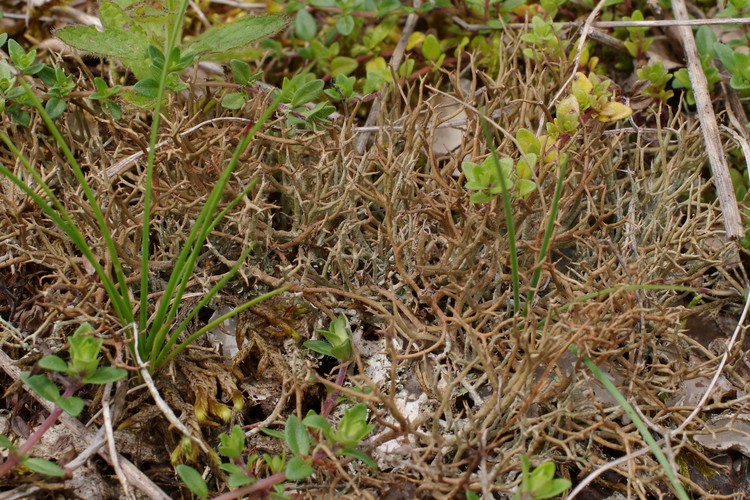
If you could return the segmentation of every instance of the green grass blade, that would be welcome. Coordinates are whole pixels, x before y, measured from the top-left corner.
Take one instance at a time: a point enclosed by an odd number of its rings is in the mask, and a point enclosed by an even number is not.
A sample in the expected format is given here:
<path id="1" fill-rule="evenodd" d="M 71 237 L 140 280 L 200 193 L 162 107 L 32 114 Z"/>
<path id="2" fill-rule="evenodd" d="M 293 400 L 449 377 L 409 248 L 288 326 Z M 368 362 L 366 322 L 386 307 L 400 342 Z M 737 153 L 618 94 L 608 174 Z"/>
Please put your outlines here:
<path id="1" fill-rule="evenodd" d="M 518 314 L 520 310 L 520 286 L 518 256 L 516 244 L 515 230 L 510 192 L 501 168 L 495 149 L 494 141 L 485 118 L 481 116 L 480 121 L 485 139 L 498 175 L 502 192 L 502 197 L 507 228 L 507 235 L 509 247 L 514 308 L 514 314 Z"/>
<path id="2" fill-rule="evenodd" d="M 158 370 L 162 365 L 166 356 L 181 334 L 187 326 L 206 304 L 210 302 L 229 281 L 233 278 L 252 250 L 252 246 L 249 246 L 243 250 L 241 255 L 235 263 L 230 269 L 203 297 L 191 310 L 179 325 L 172 330 L 166 342 L 164 338 L 158 339 L 156 345 L 159 346 L 159 351 L 155 355 L 154 370 Z M 164 329 L 165 333 L 170 329 Z"/>
<path id="3" fill-rule="evenodd" d="M 677 478 L 671 465 L 647 427 L 638 414 L 616 387 L 591 359 L 584 357 L 583 362 L 622 408 L 631 419 L 650 448 L 664 471 L 678 497 L 682 500 L 688 500 L 689 497 Z M 577 355 L 578 353 L 576 347 L 570 347 Z"/>
<path id="4" fill-rule="evenodd" d="M 56 208 L 49 207 L 48 202 L 23 181 L 4 166 L 0 164 L 0 174 L 7 178 L 33 200 L 36 205 L 41 208 L 60 229 L 67 235 L 93 267 L 97 275 L 101 280 L 117 314 L 121 321 L 125 321 L 128 311 L 132 312 L 129 303 L 124 303 L 114 283 L 101 265 L 83 236 L 73 222 L 68 214 L 46 184 L 42 180 L 41 187 L 51 199 Z M 16 155 L 15 146 L 10 146 L 3 133 L 0 137 Z M 27 160 L 21 155 L 17 155 L 23 163 Z M 31 169 L 32 174 L 37 178 L 38 173 Z"/>
<path id="5" fill-rule="evenodd" d="M 86 179 L 84 174 L 67 143 L 40 101 L 29 86 L 22 78 L 19 82 L 33 106 L 38 112 L 69 164 L 85 195 L 87 201 L 92 211 L 104 241 L 112 263 L 119 289 L 117 293 L 120 299 L 110 296 L 112 302 L 118 301 L 122 305 L 127 304 L 127 308 L 120 311 L 125 317 L 125 324 L 133 322 L 133 312 L 129 298 L 128 288 L 114 241 L 112 235 L 102 211 L 90 186 Z"/>
<path id="6" fill-rule="evenodd" d="M 287 285 L 261 295 L 235 308 L 212 321 L 191 335 L 165 356 L 160 366 L 162 366 L 170 361 L 193 342 L 209 331 L 218 326 L 228 319 L 260 303 L 284 292 L 290 289 L 291 285 Z"/>
<path id="7" fill-rule="evenodd" d="M 202 249 L 204 243 L 210 232 L 226 211 L 220 212 L 219 216 L 211 218 L 211 214 L 215 212 L 231 176 L 238 163 L 241 156 L 247 148 L 257 132 L 268 120 L 281 102 L 280 94 L 272 102 L 257 121 L 240 142 L 234 151 L 233 155 L 210 194 L 208 199 L 202 210 L 178 259 L 178 263 L 170 278 L 161 301 L 147 339 L 149 358 L 153 364 L 162 348 L 161 344 L 165 339 L 168 326 L 176 315 L 189 280 Z"/>
<path id="8" fill-rule="evenodd" d="M 148 332 L 147 326 L 149 313 L 148 309 L 149 273 L 149 255 L 153 181 L 155 154 L 161 112 L 170 66 L 170 59 L 173 48 L 177 45 L 177 41 L 180 34 L 183 21 L 189 2 L 184 0 L 179 3 L 179 8 L 171 30 L 168 34 L 168 39 L 164 54 L 166 60 L 159 81 L 155 108 L 152 121 L 147 159 L 144 200 L 142 230 L 140 292 L 139 331 Z M 147 345 L 148 333 L 142 344 L 146 353 L 149 346 Z"/>
<path id="9" fill-rule="evenodd" d="M 538 284 L 541 277 L 544 262 L 547 258 L 547 254 L 555 228 L 559 203 L 561 196 L 567 167 L 568 159 L 568 155 L 563 155 L 562 160 L 558 168 L 558 178 L 549 213 L 548 215 L 547 224 L 535 268 L 527 295 L 522 316 L 526 316 L 530 305 L 536 293 Z"/>
<path id="10" fill-rule="evenodd" d="M 171 279 L 168 283 L 156 314 L 151 326 L 150 334 L 147 339 L 147 352 L 151 353 L 151 359 L 156 359 L 163 350 L 162 346 L 170 329 L 172 321 L 177 314 L 185 288 L 182 284 L 187 282 L 192 274 L 193 265 L 186 264 L 187 260 L 194 255 L 198 257 L 199 253 L 194 252 L 194 243 L 198 236 L 198 232 L 203 225 L 203 220 L 207 217 L 207 213 L 201 212 L 186 241 L 176 263 L 172 276 L 176 279 Z M 209 233 L 226 214 L 238 204 L 256 185 L 258 181 L 254 180 L 227 205 L 214 219 L 209 227 Z M 180 291 L 174 296 L 174 290 L 180 285 Z M 200 305 L 196 314 L 203 305 Z M 241 257 L 240 261 L 245 260 Z"/>

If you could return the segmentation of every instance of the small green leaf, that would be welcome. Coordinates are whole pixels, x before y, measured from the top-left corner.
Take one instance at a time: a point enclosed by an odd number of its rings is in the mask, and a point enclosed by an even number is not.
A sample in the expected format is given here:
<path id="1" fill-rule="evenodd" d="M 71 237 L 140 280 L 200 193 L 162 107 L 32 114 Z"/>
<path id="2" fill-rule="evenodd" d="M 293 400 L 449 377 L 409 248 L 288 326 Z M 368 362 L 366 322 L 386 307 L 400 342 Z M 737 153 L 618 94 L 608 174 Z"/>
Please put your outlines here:
<path id="1" fill-rule="evenodd" d="M 284 17 L 276 16 L 244 16 L 233 22 L 225 24 L 218 24 L 202 33 L 186 44 L 184 51 L 186 56 L 200 56 L 208 54 L 219 54 L 243 48 L 258 40 L 266 38 L 283 29 L 287 22 Z"/>
<path id="2" fill-rule="evenodd" d="M 708 26 L 700 26 L 695 35 L 696 47 L 700 56 L 708 56 L 712 58 L 715 56 L 714 47 L 717 41 L 717 37 L 714 31 Z"/>
<path id="3" fill-rule="evenodd" d="M 295 456 L 289 460 L 285 470 L 286 478 L 291 481 L 298 481 L 308 477 L 312 474 L 313 470 L 311 466 L 304 461 L 301 457 Z"/>
<path id="4" fill-rule="evenodd" d="M 735 74 L 737 70 L 735 63 L 734 51 L 726 45 L 721 43 L 716 43 L 714 47 L 716 54 L 721 62 L 724 66 L 731 74 Z"/>
<path id="5" fill-rule="evenodd" d="M 66 398 L 60 397 L 56 402 L 57 405 L 67 413 L 76 418 L 82 411 L 85 405 L 84 401 L 80 398 L 76 397 L 68 397 Z"/>
<path id="6" fill-rule="evenodd" d="M 30 372 L 22 372 L 20 378 L 25 383 L 36 393 L 43 398 L 56 404 L 60 398 L 60 395 L 58 387 L 44 375 L 31 375 Z"/>
<path id="7" fill-rule="evenodd" d="M 22 463 L 29 469 L 35 472 L 52 477 L 62 477 L 65 475 L 65 471 L 58 465 L 50 461 L 38 458 L 33 458 L 29 457 L 29 458 L 22 459 Z"/>
<path id="8" fill-rule="evenodd" d="M 58 29 L 54 34 L 67 44 L 77 49 L 102 56 L 114 57 L 122 60 L 139 59 L 145 59 L 147 55 L 148 39 L 142 30 L 134 28 L 133 32 L 108 29 L 100 32 L 94 26 L 72 26 Z"/>
<path id="9" fill-rule="evenodd" d="M 220 454 L 229 458 L 238 458 L 241 456 L 245 446 L 245 436 L 242 428 L 238 425 L 234 425 L 229 434 L 222 433 L 220 436 L 220 441 L 221 443 L 217 449 Z"/>
<path id="10" fill-rule="evenodd" d="M 66 373 L 68 369 L 68 365 L 63 359 L 58 356 L 54 355 L 48 355 L 40 359 L 38 364 L 42 368 L 49 370 Z"/>
<path id="11" fill-rule="evenodd" d="M 294 107 L 306 104 L 313 101 L 319 97 L 325 85 L 324 80 L 316 79 L 304 84 L 296 90 L 289 104 Z"/>
<path id="12" fill-rule="evenodd" d="M 235 59 L 230 60 L 230 64 L 233 80 L 237 83 L 241 85 L 247 85 L 250 81 L 250 66 L 246 62 Z"/>
<path id="13" fill-rule="evenodd" d="M 112 101 L 108 100 L 101 101 L 102 110 L 108 115 L 112 117 L 115 120 L 119 120 L 122 116 L 122 110 L 120 106 L 116 103 Z"/>
<path id="14" fill-rule="evenodd" d="M 13 104 L 7 107 L 6 111 L 10 117 L 20 125 L 24 127 L 28 127 L 30 123 L 30 113 L 16 105 L 17 104 Z"/>
<path id="15" fill-rule="evenodd" d="M 244 105 L 246 101 L 246 96 L 242 93 L 229 93 L 224 95 L 221 101 L 221 106 L 227 109 L 233 110 L 237 110 L 241 109 Z"/>
<path id="16" fill-rule="evenodd" d="M 45 110 L 51 119 L 54 120 L 63 114 L 66 108 L 66 103 L 64 100 L 57 97 L 50 97 L 50 99 L 46 102 L 45 106 Z"/>
<path id="17" fill-rule="evenodd" d="M 538 489 L 534 493 L 534 498 L 541 500 L 557 497 L 567 490 L 571 488 L 572 484 L 569 480 L 561 478 L 556 478 L 551 480 L 546 484 Z"/>
<path id="18" fill-rule="evenodd" d="M 261 428 L 261 431 L 266 435 L 280 439 L 285 439 L 285 433 L 274 429 L 265 428 Z"/>
<path id="19" fill-rule="evenodd" d="M 7 450 L 15 451 L 17 448 L 7 436 L 0 434 L 0 448 L 9 449 Z"/>
<path id="20" fill-rule="evenodd" d="M 228 482 L 228 486 L 231 488 L 237 488 L 248 485 L 254 484 L 258 480 L 249 476 L 243 472 L 236 472 L 230 474 Z"/>
<path id="21" fill-rule="evenodd" d="M 310 446 L 309 435 L 302 423 L 295 415 L 290 415 L 287 420 L 285 428 L 285 439 L 287 444 L 294 455 L 299 456 L 307 456 L 309 452 Z"/>
<path id="22" fill-rule="evenodd" d="M 108 366 L 109 367 L 99 367 L 94 372 L 84 376 L 82 381 L 87 384 L 94 384 L 101 385 L 121 380 L 127 376 L 127 371 L 120 368 Z"/>
<path id="23" fill-rule="evenodd" d="M 327 341 L 321 340 L 311 340 L 303 342 L 303 347 L 304 347 L 320 354 L 331 357 L 335 357 L 333 354 L 333 349 Z"/>
<path id="24" fill-rule="evenodd" d="M 219 469 L 229 474 L 238 474 L 236 473 L 244 474 L 245 469 L 237 464 L 229 462 L 223 462 L 219 467 Z"/>
<path id="25" fill-rule="evenodd" d="M 204 499 L 208 497 L 208 487 L 205 481 L 197 470 L 189 466 L 182 464 L 176 466 L 175 470 L 180 478 L 186 486 L 192 493 L 201 498 Z"/>
<path id="26" fill-rule="evenodd" d="M 308 41 L 312 40 L 315 36 L 317 32 L 317 25 L 315 20 L 311 14 L 305 9 L 301 9 L 297 12 L 294 23 L 295 32 L 299 38 Z"/>
<path id="27" fill-rule="evenodd" d="M 378 470 L 377 463 L 368 455 L 364 451 L 354 448 L 356 449 L 345 449 L 340 452 L 341 455 L 347 456 L 358 459 L 364 463 L 373 470 Z"/>
<path id="28" fill-rule="evenodd" d="M 159 84 L 156 79 L 152 78 L 142 80 L 138 81 L 134 86 L 134 91 L 139 95 L 151 98 L 156 98 L 158 95 Z"/>
<path id="29" fill-rule="evenodd" d="M 350 15 L 345 15 L 339 17 L 336 21 L 336 28 L 339 33 L 343 36 L 347 36 L 351 34 L 355 26 L 354 18 Z"/>
<path id="30" fill-rule="evenodd" d="M 516 133 L 516 139 L 522 152 L 526 154 L 532 153 L 538 155 L 540 154 L 541 143 L 534 133 L 527 129 L 521 128 Z"/>
<path id="31" fill-rule="evenodd" d="M 332 77 L 337 77 L 340 75 L 348 75 L 356 70 L 358 66 L 357 60 L 349 57 L 337 56 L 331 62 L 331 67 L 330 71 Z"/>
<path id="32" fill-rule="evenodd" d="M 518 194 L 521 198 L 525 197 L 536 190 L 536 183 L 528 179 L 518 179 L 515 184 L 515 188 Z"/>
<path id="33" fill-rule="evenodd" d="M 330 424 L 327 419 L 322 416 L 317 414 L 314 410 L 310 410 L 307 415 L 302 421 L 305 426 L 322 431 L 325 434 L 330 432 L 331 428 Z"/>
<path id="34" fill-rule="evenodd" d="M 430 34 L 425 39 L 422 44 L 422 52 L 425 58 L 433 62 L 438 60 L 442 54 L 439 42 L 434 35 Z"/>

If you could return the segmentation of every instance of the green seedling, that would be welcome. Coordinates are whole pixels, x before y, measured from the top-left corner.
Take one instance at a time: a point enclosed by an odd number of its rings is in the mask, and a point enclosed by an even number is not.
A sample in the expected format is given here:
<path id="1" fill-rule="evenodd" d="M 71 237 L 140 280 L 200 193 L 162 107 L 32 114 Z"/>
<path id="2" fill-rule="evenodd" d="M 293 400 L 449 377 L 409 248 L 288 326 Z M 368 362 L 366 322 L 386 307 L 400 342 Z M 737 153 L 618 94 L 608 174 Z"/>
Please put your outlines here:
<path id="1" fill-rule="evenodd" d="M 328 117 L 335 111 L 335 107 L 328 102 L 313 103 L 322 93 L 325 86 L 325 82 L 308 73 L 300 73 L 291 78 L 284 77 L 281 89 L 273 94 L 284 106 L 280 108 L 286 116 L 286 124 L 293 129 L 300 127 L 310 127 L 314 129 L 322 125 L 330 124 Z"/>
<path id="2" fill-rule="evenodd" d="M 727 45 L 720 43 L 715 43 L 713 46 L 715 52 L 722 64 L 731 75 L 729 83 L 731 87 L 739 92 L 743 96 L 750 95 L 750 55 L 738 49 L 734 50 Z"/>
<path id="3" fill-rule="evenodd" d="M 367 422 L 367 407 L 363 404 L 358 404 L 345 411 L 341 420 L 335 428 L 322 416 L 311 410 L 302 421 L 293 414 L 287 418 L 283 431 L 264 428 L 263 433 L 285 442 L 290 454 L 285 451 L 278 455 L 248 453 L 244 433 L 240 426 L 234 425 L 229 434 L 220 434 L 220 444 L 217 449 L 219 455 L 228 459 L 218 467 L 228 475 L 228 485 L 232 490 L 232 499 L 244 496 L 270 494 L 272 498 L 284 498 L 284 483 L 302 481 L 313 475 L 316 466 L 326 466 L 331 460 L 323 448 L 330 450 L 336 456 L 349 457 L 359 460 L 376 470 L 377 465 L 372 458 L 359 448 L 360 444 L 375 427 Z M 196 469 L 183 464 L 176 467 L 176 472 L 188 489 L 201 498 L 207 498 L 209 494 L 208 485 Z M 269 474 L 259 475 L 263 463 Z"/>
<path id="4" fill-rule="evenodd" d="M 356 81 L 356 77 L 348 77 L 343 74 L 336 75 L 336 77 L 332 85 L 333 88 L 325 89 L 324 92 L 326 96 L 333 100 L 340 100 L 347 101 L 358 95 L 354 88 Z"/>
<path id="5" fill-rule="evenodd" d="M 656 62 L 638 69 L 637 74 L 639 80 L 647 82 L 646 88 L 641 91 L 643 95 L 664 103 L 674 95 L 673 91 L 666 89 L 666 86 L 673 77 L 664 67 L 661 61 Z"/>
<path id="6" fill-rule="evenodd" d="M 713 63 L 716 53 L 714 48 L 717 40 L 715 33 L 707 26 L 701 26 L 696 33 L 695 40 L 703 71 L 706 78 L 709 91 L 712 91 L 716 84 L 722 81 L 718 70 Z M 686 89 L 686 100 L 689 105 L 695 105 L 695 100 L 687 68 L 681 68 L 674 73 L 674 78 L 671 85 L 675 89 Z"/>
<path id="7" fill-rule="evenodd" d="M 302 345 L 306 348 L 323 355 L 333 357 L 340 361 L 348 361 L 352 355 L 352 350 L 350 338 L 350 328 L 346 317 L 342 314 L 337 317 L 331 324 L 328 330 L 317 330 L 317 332 L 323 336 L 325 340 L 308 340 Z"/>
<path id="8" fill-rule="evenodd" d="M 64 470 L 52 462 L 27 456 L 30 450 L 55 423 L 63 411 L 75 417 L 79 415 L 84 407 L 84 401 L 73 394 L 87 384 L 101 385 L 117 381 L 126 377 L 127 373 L 124 369 L 108 366 L 100 366 L 103 341 L 91 335 L 93 329 L 89 323 L 82 323 L 68 339 L 69 347 L 69 361 L 55 355 L 46 355 L 38 361 L 38 367 L 60 374 L 65 389 L 61 395 L 57 384 L 49 379 L 47 375 L 25 372 L 21 373 L 21 380 L 40 396 L 53 403 L 55 407 L 48 417 L 20 447 L 16 447 L 6 436 L 0 436 L 0 446 L 11 451 L 8 457 L 0 466 L 0 477 L 4 476 L 20 463 L 32 471 L 61 478 L 64 474 Z"/>
<path id="9" fill-rule="evenodd" d="M 529 458 L 521 454 L 522 472 L 522 479 L 521 484 L 514 494 L 514 500 L 541 500 L 556 497 L 570 488 L 572 483 L 568 479 L 555 478 L 555 463 L 550 461 L 543 463 L 530 472 Z"/>
<path id="10" fill-rule="evenodd" d="M 630 55 L 637 60 L 641 60 L 645 58 L 646 54 L 653 42 L 655 38 L 647 36 L 648 28 L 646 27 L 627 27 L 628 39 L 623 42 Z M 624 16 L 623 21 L 643 21 L 644 19 L 643 13 L 639 10 L 635 10 L 631 16 Z"/>
<path id="11" fill-rule="evenodd" d="M 563 59 L 564 55 L 562 42 L 558 36 L 556 28 L 550 19 L 544 19 L 540 16 L 533 16 L 531 23 L 531 32 L 525 34 L 521 36 L 521 40 L 533 46 L 522 49 L 524 56 L 531 60 L 538 61 L 559 61 Z"/>
<path id="12" fill-rule="evenodd" d="M 351 330 L 347 318 L 342 314 L 337 317 L 331 324 L 328 330 L 317 330 L 324 338 L 324 340 L 309 340 L 304 343 L 303 346 L 317 353 L 335 358 L 343 363 L 340 367 L 336 380 L 336 386 L 342 386 L 345 380 L 348 365 L 353 355 L 351 340 Z M 335 405 L 338 394 L 338 388 L 329 393 L 323 405 L 322 414 L 325 418 L 329 415 Z"/>
<path id="13" fill-rule="evenodd" d="M 495 160 L 490 155 L 480 164 L 468 161 L 462 162 L 461 168 L 466 178 L 465 188 L 476 192 L 469 197 L 473 203 L 485 203 L 494 199 L 503 192 L 502 182 L 511 187 L 510 192 L 515 196 L 522 198 L 527 196 L 536 189 L 536 183 L 530 179 L 532 173 L 532 169 L 536 162 L 536 154 L 530 153 L 516 165 L 511 157 L 504 157 L 498 160 L 499 168 L 495 168 Z"/>
<path id="14" fill-rule="evenodd" d="M 95 77 L 94 82 L 96 91 L 89 96 L 89 99 L 99 102 L 101 108 L 104 113 L 110 116 L 115 120 L 119 120 L 122 116 L 122 110 L 118 103 L 111 99 L 118 94 L 122 87 L 119 85 L 109 87 L 103 79 L 99 77 Z"/>

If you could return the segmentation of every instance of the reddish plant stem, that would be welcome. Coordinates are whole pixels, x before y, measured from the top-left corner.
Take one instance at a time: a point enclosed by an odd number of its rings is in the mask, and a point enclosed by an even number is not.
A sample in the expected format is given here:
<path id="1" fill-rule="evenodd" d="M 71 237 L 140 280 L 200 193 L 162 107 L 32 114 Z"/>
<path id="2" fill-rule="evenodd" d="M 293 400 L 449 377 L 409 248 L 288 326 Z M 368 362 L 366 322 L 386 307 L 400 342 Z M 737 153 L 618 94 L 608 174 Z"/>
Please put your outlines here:
<path id="1" fill-rule="evenodd" d="M 325 401 L 321 412 L 321 416 L 326 417 L 330 414 L 334 407 L 339 393 L 338 389 L 334 389 L 334 390 L 330 392 Z M 339 372 L 337 376 L 335 384 L 338 386 L 342 386 L 345 380 L 348 364 L 347 363 L 339 368 Z"/>
<path id="2" fill-rule="evenodd" d="M 286 473 L 280 472 L 259 480 L 253 484 L 225 493 L 214 498 L 213 500 L 231 500 L 242 497 L 242 496 L 268 492 L 274 485 L 286 481 Z"/>
<path id="3" fill-rule="evenodd" d="M 62 413 L 63 409 L 56 405 L 53 410 L 45 420 L 19 448 L 16 452 L 11 452 L 6 460 L 0 466 L 0 477 L 4 476 L 12 470 L 19 462 L 21 457 L 27 454 L 31 449 L 54 424 Z M 65 389 L 62 397 L 70 397 L 82 386 L 77 383 L 73 383 Z"/>

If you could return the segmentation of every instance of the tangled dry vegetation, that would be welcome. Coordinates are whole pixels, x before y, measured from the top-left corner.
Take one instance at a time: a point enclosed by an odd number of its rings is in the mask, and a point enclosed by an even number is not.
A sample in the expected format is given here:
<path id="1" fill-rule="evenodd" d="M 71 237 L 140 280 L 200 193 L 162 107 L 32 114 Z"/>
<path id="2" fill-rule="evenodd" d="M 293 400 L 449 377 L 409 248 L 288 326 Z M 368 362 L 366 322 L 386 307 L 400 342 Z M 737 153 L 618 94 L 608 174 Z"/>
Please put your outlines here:
<path id="1" fill-rule="evenodd" d="M 543 104 L 557 91 L 542 73 L 526 70 L 512 54 L 519 42 L 509 30 L 504 69 L 494 79 L 470 62 L 462 72 L 444 72 L 436 86 L 453 98 L 435 100 L 436 91 L 424 81 L 414 81 L 383 95 L 375 129 L 359 129 L 358 109 L 351 109 L 328 129 L 286 137 L 282 119 L 268 125 L 247 150 L 231 182 L 233 191 L 258 178 L 256 189 L 212 234 L 188 292 L 195 298 L 221 278 L 247 245 L 256 245 L 250 259 L 203 317 L 285 283 L 293 290 L 240 316 L 235 327 L 240 349 L 230 361 L 209 342 L 190 350 L 157 378 L 157 386 L 176 414 L 215 447 L 223 403 L 242 394 L 246 404 L 232 416 L 248 430 L 250 444 L 261 451 L 277 446 L 257 429 L 284 421 L 290 412 L 319 408 L 335 366 L 303 349 L 299 342 L 343 312 L 352 324 L 357 359 L 346 395 L 367 403 L 377 430 L 363 446 L 380 465 L 376 473 L 354 463 L 340 463 L 294 488 L 301 497 L 459 498 L 469 489 L 489 495 L 511 494 L 520 479 L 518 456 L 528 454 L 535 464 L 554 459 L 559 475 L 577 482 L 614 459 L 647 446 L 630 420 L 567 348 L 576 345 L 609 375 L 657 433 L 680 425 L 698 401 L 685 382 L 710 380 L 723 353 L 726 329 L 711 337 L 714 321 L 737 317 L 746 280 L 736 246 L 724 239 L 721 215 L 704 171 L 705 145 L 695 116 L 666 107 L 657 121 L 583 128 L 569 160 L 550 257 L 543 264 L 543 277 L 525 320 L 513 312 L 507 229 L 500 199 L 484 205 L 470 204 L 460 168 L 462 160 L 483 160 L 489 153 L 475 109 L 492 117 L 499 156 L 516 151 L 506 132 L 538 127 Z M 127 363 L 125 342 L 90 266 L 35 205 L 3 179 L 0 221 L 0 287 L 3 294 L 3 352 L 28 368 L 41 352 L 59 349 L 74 323 L 89 320 L 106 338 L 114 359 Z M 151 269 L 156 291 L 167 278 L 182 241 L 245 127 L 224 110 L 196 111 L 196 94 L 187 92 L 171 97 L 158 151 Z M 115 163 L 146 148 L 148 117 L 141 113 L 119 123 L 78 107 L 66 119 L 66 133 L 107 211 L 132 284 L 138 282 L 143 162 Z M 707 430 L 711 418 L 739 419 L 745 414 L 747 368 L 742 347 L 736 344 L 715 396 L 669 450 L 685 484 L 699 497 L 742 491 L 747 460 L 734 451 L 698 444 L 692 437 Z M 211 465 L 206 455 L 179 447 L 179 437 L 133 376 L 129 392 L 116 393 L 117 450 L 172 496 L 180 493 L 169 459 Z M 33 120 L 28 130 L 8 124 L 3 125 L 56 190 L 95 249 L 103 246 L 80 190 L 39 120 Z M 557 179 L 551 174 L 539 180 L 539 191 L 513 204 L 522 285 L 530 283 Z M 662 469 L 648 453 L 606 472 L 588 492 L 617 491 L 645 499 L 668 492 Z M 38 424 L 40 408 L 19 385 L 4 394 L 3 432 L 22 434 Z M 463 111 L 462 145 L 443 156 L 433 149 L 439 125 Z M 97 477 L 102 497 L 118 495 L 110 466 L 97 461 L 87 478 Z M 60 438 L 43 452 L 60 461 L 82 451 L 60 444 Z M 265 108 L 264 96 L 258 95 L 244 108 L 243 117 L 252 120 Z M 83 422 L 102 423 L 93 403 Z M 634 289 L 634 284 L 672 285 L 676 288 Z M 18 164 L 5 148 L 0 155 L 4 165 Z M 678 286 L 701 289 L 702 300 L 687 307 L 697 295 Z M 52 492 L 65 482 L 32 485 Z M 368 146 L 360 153 L 356 141 L 369 134 Z M 196 415 L 209 415 L 201 426 Z"/>

